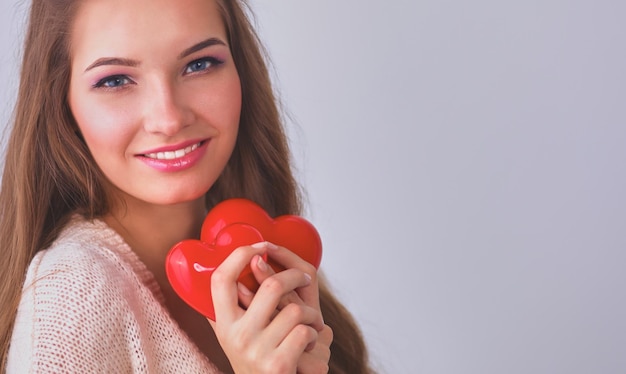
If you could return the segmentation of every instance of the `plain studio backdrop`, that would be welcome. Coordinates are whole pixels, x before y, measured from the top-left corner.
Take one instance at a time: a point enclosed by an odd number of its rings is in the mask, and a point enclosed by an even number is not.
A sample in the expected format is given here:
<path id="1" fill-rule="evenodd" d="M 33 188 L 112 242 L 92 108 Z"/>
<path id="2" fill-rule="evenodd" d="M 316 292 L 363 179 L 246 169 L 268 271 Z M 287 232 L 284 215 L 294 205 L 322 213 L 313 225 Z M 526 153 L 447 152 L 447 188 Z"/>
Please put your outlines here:
<path id="1" fill-rule="evenodd" d="M 307 192 L 307 216 L 321 231 L 325 250 L 322 268 L 362 327 L 376 365 L 383 373 L 626 373 L 626 25 L 626 2 L 619 0 L 576 0 L 476 1 L 446 0 L 334 1 L 253 0 L 257 25 L 272 59 L 276 85 L 289 116 L 289 132 L 300 179 Z M 0 6 L 0 92 L 2 123 L 8 123 L 16 91 L 20 41 L 26 4 L 22 1 L 4 0 Z"/>

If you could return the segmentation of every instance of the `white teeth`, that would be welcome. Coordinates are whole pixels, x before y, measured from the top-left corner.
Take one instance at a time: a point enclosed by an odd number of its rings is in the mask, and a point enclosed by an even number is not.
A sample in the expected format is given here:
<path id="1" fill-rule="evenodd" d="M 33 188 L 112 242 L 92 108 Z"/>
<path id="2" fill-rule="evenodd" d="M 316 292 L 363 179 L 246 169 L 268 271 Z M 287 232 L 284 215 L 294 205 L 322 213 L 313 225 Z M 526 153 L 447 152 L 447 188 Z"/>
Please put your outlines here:
<path id="1" fill-rule="evenodd" d="M 155 153 L 145 154 L 145 157 L 162 160 L 171 160 L 182 157 L 188 154 L 197 149 L 200 145 L 200 142 L 191 146 L 181 149 L 175 151 L 159 152 Z"/>

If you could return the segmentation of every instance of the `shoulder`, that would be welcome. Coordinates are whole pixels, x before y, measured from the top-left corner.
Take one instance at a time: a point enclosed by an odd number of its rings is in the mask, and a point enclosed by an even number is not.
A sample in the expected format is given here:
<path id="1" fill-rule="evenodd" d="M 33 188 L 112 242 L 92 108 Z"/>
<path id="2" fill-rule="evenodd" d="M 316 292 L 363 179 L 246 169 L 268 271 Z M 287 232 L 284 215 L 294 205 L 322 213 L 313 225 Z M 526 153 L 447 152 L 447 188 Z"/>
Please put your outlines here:
<path id="1" fill-rule="evenodd" d="M 61 233 L 55 242 L 48 248 L 39 252 L 32 261 L 29 267 L 24 285 L 24 292 L 34 290 L 41 297 L 53 291 L 55 298 L 65 299 L 62 295 L 69 295 L 76 300 L 71 300 L 72 304 L 99 300 L 86 298 L 89 295 L 93 295 L 98 292 L 105 296 L 108 288 L 116 288 L 120 286 L 129 286 L 129 280 L 137 277 L 135 270 L 140 260 L 132 258 L 133 254 L 125 243 L 101 221 L 87 221 L 76 216 Z"/>
<path id="2" fill-rule="evenodd" d="M 159 304 L 134 269 L 137 265 L 126 251 L 130 249 L 103 223 L 98 221 L 90 222 L 77 218 L 71 221 L 50 248 L 41 251 L 35 256 L 28 269 L 11 343 L 13 352 L 21 356 L 19 361 L 34 363 L 40 362 L 53 363 L 60 357 L 70 358 L 81 364 L 97 359 L 103 361 L 102 352 L 109 352 L 108 357 L 116 357 L 114 346 L 120 348 L 119 355 L 124 356 L 128 348 L 112 343 L 128 341 L 128 326 L 135 326 L 145 304 Z M 64 367 L 75 367 L 65 361 Z"/>
<path id="3" fill-rule="evenodd" d="M 119 236 L 102 221 L 90 222 L 77 218 L 71 221 L 51 247 L 38 253 L 29 266 L 11 340 L 7 364 L 8 372 L 198 372 L 214 373 L 216 369 L 172 319 L 164 306 L 163 297 L 152 275 Z"/>
<path id="4" fill-rule="evenodd" d="M 45 302 L 45 307 L 60 306 L 67 309 L 84 308 L 92 310 L 102 307 L 110 306 L 116 302 L 123 302 L 146 288 L 158 295 L 158 287 L 152 275 L 119 235 L 100 220 L 87 221 L 77 215 L 69 223 L 50 247 L 39 252 L 32 261 L 29 267 L 24 285 L 24 296 L 33 295 L 39 304 L 50 296 L 51 300 Z"/>
<path id="5" fill-rule="evenodd" d="M 138 287 L 145 286 L 157 294 L 158 288 L 153 276 L 121 237 L 101 220 L 88 221 L 79 216 L 75 216 L 62 231 L 56 241 L 48 248 L 39 252 L 29 266 L 25 287 L 32 286 L 39 288 L 45 286 L 58 286 L 65 284 L 77 291 L 81 291 L 75 288 L 88 289 L 107 287 L 120 287 L 127 288 L 131 286 Z"/>

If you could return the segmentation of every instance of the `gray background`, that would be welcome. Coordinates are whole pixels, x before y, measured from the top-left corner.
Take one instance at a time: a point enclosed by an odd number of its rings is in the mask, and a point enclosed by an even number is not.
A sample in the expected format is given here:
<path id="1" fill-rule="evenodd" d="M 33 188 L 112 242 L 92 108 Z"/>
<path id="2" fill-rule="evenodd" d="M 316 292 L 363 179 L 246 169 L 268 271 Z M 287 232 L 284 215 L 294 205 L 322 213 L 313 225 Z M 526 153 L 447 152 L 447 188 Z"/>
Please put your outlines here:
<path id="1" fill-rule="evenodd" d="M 317 225 L 325 243 L 323 267 L 337 292 L 360 322 L 378 368 L 387 373 L 626 373 L 626 198 L 625 145 L 626 139 L 626 1 L 594 0 L 461 1 L 457 0 L 319 1 L 254 0 L 258 26 L 274 63 L 276 84 L 290 117 L 289 130 L 300 178 L 308 194 L 308 217 Z M 14 0 L 5 0 L 0 6 L 0 63 L 2 123 L 7 123 L 15 89 L 21 8 Z"/>

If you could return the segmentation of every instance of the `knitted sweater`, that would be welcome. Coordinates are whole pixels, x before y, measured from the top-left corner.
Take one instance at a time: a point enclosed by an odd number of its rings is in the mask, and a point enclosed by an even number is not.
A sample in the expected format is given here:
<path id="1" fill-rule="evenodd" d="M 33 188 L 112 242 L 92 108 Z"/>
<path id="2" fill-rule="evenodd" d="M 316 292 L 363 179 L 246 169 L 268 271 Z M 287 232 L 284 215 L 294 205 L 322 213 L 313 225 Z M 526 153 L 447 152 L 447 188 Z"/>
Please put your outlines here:
<path id="1" fill-rule="evenodd" d="M 8 356 L 8 373 L 214 373 L 218 371 L 173 320 L 164 306 L 164 300 L 155 278 L 118 234 L 101 221 L 88 221 L 75 216 L 51 247 L 38 253 L 29 266 L 18 311 Z"/>

